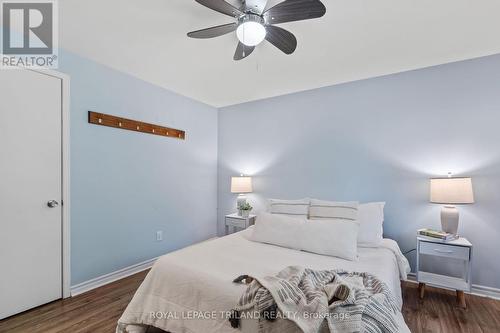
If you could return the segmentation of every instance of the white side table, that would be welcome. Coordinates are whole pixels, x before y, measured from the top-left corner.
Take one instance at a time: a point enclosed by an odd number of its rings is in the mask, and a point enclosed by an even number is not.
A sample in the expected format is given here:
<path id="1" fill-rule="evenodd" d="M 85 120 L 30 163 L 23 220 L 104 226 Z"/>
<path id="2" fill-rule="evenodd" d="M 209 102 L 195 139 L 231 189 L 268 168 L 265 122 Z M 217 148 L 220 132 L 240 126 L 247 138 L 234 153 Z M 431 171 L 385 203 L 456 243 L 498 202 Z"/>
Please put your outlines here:
<path id="1" fill-rule="evenodd" d="M 240 216 L 236 213 L 232 214 L 230 214 L 225 216 L 225 231 L 226 235 L 229 234 L 229 227 L 233 228 L 232 229 L 232 232 L 235 232 L 235 228 L 237 228 L 243 230 L 254 224 L 255 222 L 256 215 L 249 215 L 248 217 L 244 217 Z"/>
<path id="2" fill-rule="evenodd" d="M 461 307 L 465 308 L 466 306 L 464 291 L 470 292 L 471 288 L 471 270 L 473 247 L 471 243 L 466 239 L 462 237 L 456 240 L 445 242 L 427 237 L 423 237 L 417 236 L 417 280 L 419 284 L 420 299 L 424 297 L 425 289 L 425 284 L 456 290 L 457 297 L 457 301 Z M 422 271 L 421 266 L 422 255 L 438 257 L 442 260 L 453 259 L 463 261 L 463 269 L 462 278 L 443 275 L 430 272 Z"/>

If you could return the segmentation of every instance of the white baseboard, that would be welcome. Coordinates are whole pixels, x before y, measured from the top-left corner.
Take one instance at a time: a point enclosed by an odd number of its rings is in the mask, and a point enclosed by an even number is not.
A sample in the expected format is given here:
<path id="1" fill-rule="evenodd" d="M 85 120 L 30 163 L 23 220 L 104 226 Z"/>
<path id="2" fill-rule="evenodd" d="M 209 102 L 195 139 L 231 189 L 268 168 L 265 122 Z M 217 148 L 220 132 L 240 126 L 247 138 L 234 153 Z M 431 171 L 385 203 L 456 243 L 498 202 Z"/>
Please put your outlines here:
<path id="1" fill-rule="evenodd" d="M 86 292 L 105 285 L 132 275 L 148 269 L 152 267 L 154 263 L 159 257 L 156 257 L 121 269 L 95 278 L 78 284 L 71 287 L 71 295 L 72 297 Z"/>
<path id="2" fill-rule="evenodd" d="M 485 297 L 500 300 L 500 289 L 496 288 L 479 285 L 473 284 L 470 292 L 466 292 L 466 293 L 482 297 Z M 415 273 L 412 273 L 408 274 L 408 281 L 413 283 L 417 283 L 416 279 L 416 275 Z M 448 288 L 443 288 L 446 289 Z"/>

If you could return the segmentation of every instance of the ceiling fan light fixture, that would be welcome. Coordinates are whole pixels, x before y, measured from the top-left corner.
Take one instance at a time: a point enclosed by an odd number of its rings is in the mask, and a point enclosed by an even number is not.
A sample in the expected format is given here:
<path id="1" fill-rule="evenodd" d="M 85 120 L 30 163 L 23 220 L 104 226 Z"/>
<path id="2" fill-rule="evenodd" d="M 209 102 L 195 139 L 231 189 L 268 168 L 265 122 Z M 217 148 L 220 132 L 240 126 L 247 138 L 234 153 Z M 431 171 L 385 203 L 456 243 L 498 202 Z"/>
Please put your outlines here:
<path id="1" fill-rule="evenodd" d="M 265 26 L 263 25 L 263 21 L 261 17 L 257 15 L 247 15 L 240 23 L 236 31 L 237 36 L 240 42 L 247 46 L 255 46 L 261 43 L 265 39 L 267 32 Z"/>
<path id="2" fill-rule="evenodd" d="M 325 15 L 327 9 L 321 0 L 281 0 L 272 6 L 267 6 L 268 0 L 194 0 L 200 4 L 212 10 L 231 17 L 234 22 L 189 32 L 187 37 L 202 39 L 217 37 L 236 32 L 239 41 L 234 54 L 233 59 L 237 61 L 242 60 L 252 53 L 258 44 L 265 40 L 287 55 L 293 54 L 297 47 L 297 40 L 293 33 L 276 25 L 283 23 L 307 20 L 319 18 Z"/>

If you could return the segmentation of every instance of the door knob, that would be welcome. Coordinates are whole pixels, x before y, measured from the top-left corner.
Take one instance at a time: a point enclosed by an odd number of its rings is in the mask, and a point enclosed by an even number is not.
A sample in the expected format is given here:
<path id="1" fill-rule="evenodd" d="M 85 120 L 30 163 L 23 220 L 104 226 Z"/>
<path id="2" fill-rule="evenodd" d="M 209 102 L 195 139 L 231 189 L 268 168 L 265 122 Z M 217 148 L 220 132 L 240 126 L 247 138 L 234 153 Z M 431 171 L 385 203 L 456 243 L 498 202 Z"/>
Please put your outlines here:
<path id="1" fill-rule="evenodd" d="M 60 204 L 55 200 L 51 200 L 47 202 L 47 206 L 51 208 L 54 208 L 58 206 Z"/>

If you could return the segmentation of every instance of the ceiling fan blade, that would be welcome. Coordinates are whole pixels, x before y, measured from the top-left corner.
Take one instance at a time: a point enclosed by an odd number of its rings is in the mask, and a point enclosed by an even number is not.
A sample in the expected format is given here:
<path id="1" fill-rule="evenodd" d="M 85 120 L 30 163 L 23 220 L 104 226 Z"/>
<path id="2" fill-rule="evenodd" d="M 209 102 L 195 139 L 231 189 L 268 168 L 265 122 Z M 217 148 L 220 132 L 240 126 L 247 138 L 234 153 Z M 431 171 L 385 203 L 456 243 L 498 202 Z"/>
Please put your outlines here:
<path id="1" fill-rule="evenodd" d="M 192 38 L 198 38 L 202 39 L 218 37 L 234 31 L 238 28 L 236 23 L 231 23 L 229 24 L 221 25 L 195 31 L 189 32 L 187 35 Z"/>
<path id="2" fill-rule="evenodd" d="M 282 2 L 264 12 L 263 16 L 268 24 L 275 24 L 310 19 L 322 17 L 326 12 L 326 8 L 322 2 L 318 0 L 286 0 Z"/>
<path id="3" fill-rule="evenodd" d="M 297 41 L 295 36 L 290 32 L 282 28 L 275 26 L 266 26 L 266 30 L 267 32 L 266 36 L 266 40 L 272 44 L 283 52 L 287 54 L 292 54 L 295 50 L 297 46 Z"/>
<path id="4" fill-rule="evenodd" d="M 239 9 L 230 4 L 223 0 L 195 0 L 199 3 L 213 10 L 232 17 L 237 17 L 243 14 L 243 12 Z"/>
<path id="5" fill-rule="evenodd" d="M 251 54 L 254 51 L 255 47 L 253 46 L 247 46 L 240 42 L 239 42 L 234 55 L 233 59 L 236 60 L 241 60 L 245 58 Z"/>

